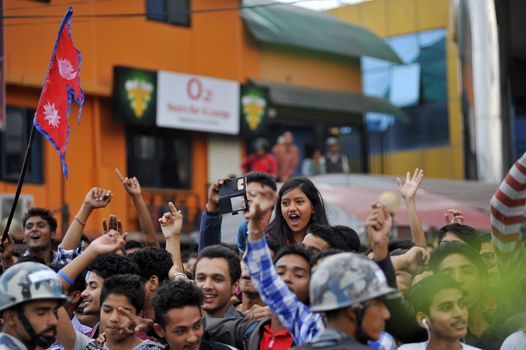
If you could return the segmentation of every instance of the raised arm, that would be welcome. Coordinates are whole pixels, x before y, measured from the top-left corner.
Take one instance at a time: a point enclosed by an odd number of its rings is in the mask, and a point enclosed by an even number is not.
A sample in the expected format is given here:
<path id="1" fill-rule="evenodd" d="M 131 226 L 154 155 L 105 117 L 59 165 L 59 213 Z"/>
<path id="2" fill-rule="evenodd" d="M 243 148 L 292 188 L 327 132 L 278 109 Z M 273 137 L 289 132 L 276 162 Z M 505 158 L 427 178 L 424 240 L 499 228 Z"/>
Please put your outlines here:
<path id="1" fill-rule="evenodd" d="M 266 211 L 273 207 L 276 194 L 270 190 L 260 191 L 250 205 L 249 232 L 246 251 L 244 259 L 250 274 L 251 281 L 263 300 L 277 316 L 282 325 L 290 331 L 296 344 L 301 344 L 310 340 L 324 327 L 322 317 L 318 314 L 311 312 L 308 306 L 299 301 L 296 296 L 288 287 L 275 270 L 263 232 L 262 217 Z"/>
<path id="2" fill-rule="evenodd" d="M 126 234 L 121 235 L 118 231 L 111 229 L 106 233 L 94 240 L 83 253 L 78 256 L 61 270 L 59 272 L 64 290 L 67 290 L 76 278 L 94 261 L 97 256 L 116 252 L 124 246 Z M 75 348 L 75 343 L 77 339 L 77 334 L 65 309 L 61 307 L 58 312 L 57 339 L 64 347 L 67 350 Z"/>
<path id="3" fill-rule="evenodd" d="M 416 168 L 411 178 L 410 171 L 407 172 L 405 181 L 403 184 L 400 178 L 397 178 L 398 189 L 404 199 L 406 205 L 412 239 L 416 245 L 424 247 L 427 245 L 425 236 L 421 221 L 416 208 L 416 195 L 424 176 L 423 170 Z"/>
<path id="4" fill-rule="evenodd" d="M 169 201 L 170 212 L 166 212 L 159 220 L 159 222 L 161 229 L 166 241 L 166 250 L 172 255 L 173 266 L 169 272 L 169 277 L 171 278 L 183 273 L 184 273 L 184 269 L 181 255 L 180 238 L 183 222 L 183 216 L 180 210 L 177 210 L 173 203 Z"/>
<path id="5" fill-rule="evenodd" d="M 145 203 L 142 197 L 141 188 L 139 181 L 136 177 L 130 178 L 124 177 L 116 167 L 115 172 L 121 181 L 124 187 L 130 196 L 136 209 L 141 229 L 144 234 L 144 241 L 146 245 L 153 247 L 160 248 L 160 245 L 158 241 L 152 219 Z"/>
<path id="6" fill-rule="evenodd" d="M 208 246 L 221 243 L 221 232 L 222 216 L 219 211 L 219 188 L 226 182 L 231 180 L 228 178 L 220 178 L 211 185 L 209 189 L 207 202 L 205 206 L 205 210 L 202 215 L 200 229 L 200 233 L 198 251 L 200 251 Z"/>
<path id="7" fill-rule="evenodd" d="M 514 164 L 492 198 L 490 203 L 491 207 L 491 231 L 493 243 L 497 251 L 497 257 L 500 267 L 508 268 L 509 263 L 512 259 L 520 250 L 520 229 L 523 218 L 526 200 L 526 152 Z"/>
<path id="8" fill-rule="evenodd" d="M 61 243 L 61 248 L 65 250 L 73 250 L 77 248 L 87 221 L 93 210 L 106 207 L 111 201 L 113 195 L 111 191 L 95 187 L 89 190 L 79 210 L 67 230 Z"/>

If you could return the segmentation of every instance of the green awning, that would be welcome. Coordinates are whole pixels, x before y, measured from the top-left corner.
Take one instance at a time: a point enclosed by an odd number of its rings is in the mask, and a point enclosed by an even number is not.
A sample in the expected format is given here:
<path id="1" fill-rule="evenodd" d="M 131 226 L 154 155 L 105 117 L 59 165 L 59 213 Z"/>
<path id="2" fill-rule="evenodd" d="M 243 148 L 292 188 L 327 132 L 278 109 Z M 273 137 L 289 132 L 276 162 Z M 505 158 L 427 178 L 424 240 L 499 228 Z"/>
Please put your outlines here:
<path id="1" fill-rule="evenodd" d="M 407 116 L 403 111 L 384 99 L 376 97 L 347 92 L 337 92 L 308 88 L 285 84 L 256 80 L 251 80 L 252 83 L 258 86 L 267 88 L 269 92 L 269 99 L 274 104 L 290 107 L 321 110 L 331 112 L 361 114 L 368 112 L 373 112 L 392 115 L 406 122 Z"/>
<path id="2" fill-rule="evenodd" d="M 398 55 L 380 38 L 365 28 L 344 23 L 330 14 L 266 0 L 243 0 L 243 7 L 241 15 L 248 30 L 256 40 L 263 43 L 289 46 L 354 58 L 364 56 L 368 56 L 401 64 L 402 62 Z"/>

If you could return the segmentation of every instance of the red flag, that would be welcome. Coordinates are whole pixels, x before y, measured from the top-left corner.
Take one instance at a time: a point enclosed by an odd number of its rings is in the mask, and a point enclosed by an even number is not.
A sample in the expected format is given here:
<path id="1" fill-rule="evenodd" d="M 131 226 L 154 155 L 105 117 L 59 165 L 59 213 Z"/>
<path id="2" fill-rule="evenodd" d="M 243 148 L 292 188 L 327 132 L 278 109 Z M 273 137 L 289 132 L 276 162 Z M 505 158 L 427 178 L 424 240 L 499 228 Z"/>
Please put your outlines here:
<path id="1" fill-rule="evenodd" d="M 78 123 L 80 123 L 80 119 L 84 95 L 80 85 L 80 76 L 81 53 L 74 46 L 71 35 L 71 18 L 74 10 L 70 7 L 64 17 L 60 27 L 47 74 L 38 104 L 33 123 L 37 130 L 45 136 L 53 145 L 58 151 L 62 164 L 63 172 L 66 177 L 68 176 L 68 169 L 65 158 L 66 149 L 69 137 L 70 129 L 68 122 L 69 118 L 71 102 L 72 98 L 80 106 L 79 110 Z"/>

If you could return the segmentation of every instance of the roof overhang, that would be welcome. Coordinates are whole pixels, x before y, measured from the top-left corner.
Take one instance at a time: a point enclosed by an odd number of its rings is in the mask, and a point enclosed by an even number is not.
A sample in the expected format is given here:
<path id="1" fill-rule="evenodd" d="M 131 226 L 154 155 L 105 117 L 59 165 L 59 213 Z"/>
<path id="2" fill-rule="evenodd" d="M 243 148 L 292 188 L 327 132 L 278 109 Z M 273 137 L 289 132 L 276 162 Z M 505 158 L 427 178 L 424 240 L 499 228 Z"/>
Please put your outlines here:
<path id="1" fill-rule="evenodd" d="M 241 11 L 241 15 L 248 30 L 255 40 L 262 43 L 293 47 L 341 56 L 355 58 L 363 56 L 367 56 L 401 64 L 402 62 L 398 55 L 380 38 L 367 29 L 342 22 L 332 15 L 325 13 L 267 0 L 242 0 L 243 7 Z"/>

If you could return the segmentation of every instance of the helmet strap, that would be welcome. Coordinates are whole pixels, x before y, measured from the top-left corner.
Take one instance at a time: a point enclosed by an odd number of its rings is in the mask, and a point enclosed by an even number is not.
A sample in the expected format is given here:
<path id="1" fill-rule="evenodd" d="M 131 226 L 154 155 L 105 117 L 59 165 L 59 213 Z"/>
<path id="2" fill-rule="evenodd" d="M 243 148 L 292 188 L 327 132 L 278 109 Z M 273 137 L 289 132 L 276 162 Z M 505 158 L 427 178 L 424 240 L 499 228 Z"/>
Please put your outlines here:
<path id="1" fill-rule="evenodd" d="M 46 349 L 52 345 L 55 341 L 55 337 L 50 337 L 39 334 L 36 333 L 33 328 L 26 316 L 24 312 L 24 308 L 23 303 L 16 308 L 17 315 L 25 330 L 28 334 L 31 339 L 31 341 L 29 344 L 40 347 Z"/>
<path id="2" fill-rule="evenodd" d="M 354 314 L 355 313 L 357 325 L 356 340 L 361 343 L 367 345 L 367 341 L 372 340 L 367 336 L 363 330 L 362 325 L 363 327 L 363 322 L 364 314 L 367 308 L 367 306 L 362 304 L 359 304 L 353 307 Z"/>

